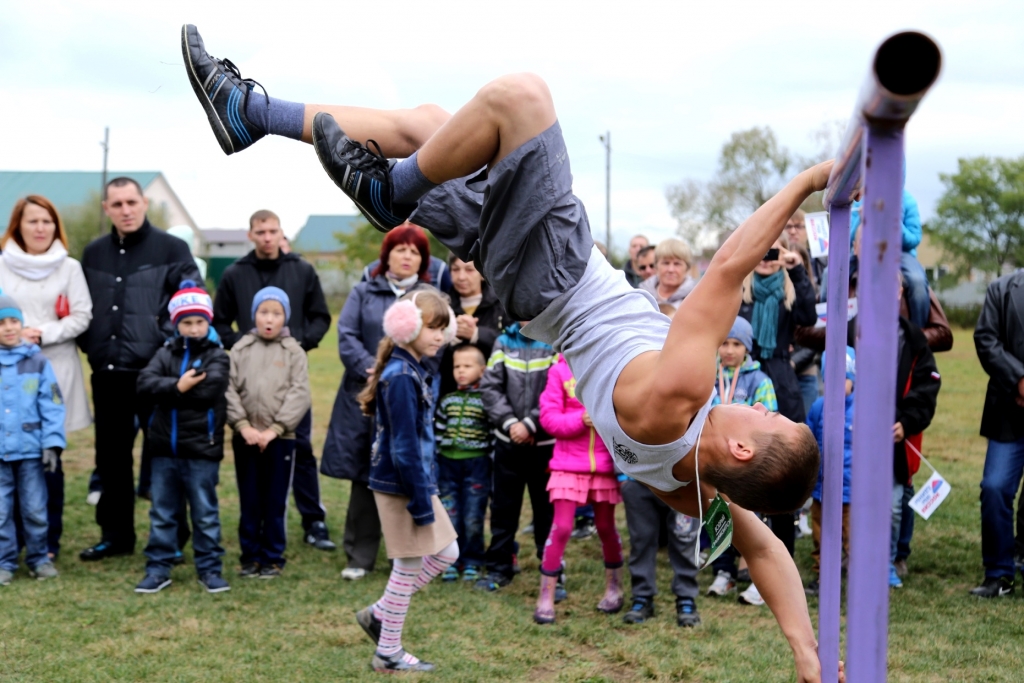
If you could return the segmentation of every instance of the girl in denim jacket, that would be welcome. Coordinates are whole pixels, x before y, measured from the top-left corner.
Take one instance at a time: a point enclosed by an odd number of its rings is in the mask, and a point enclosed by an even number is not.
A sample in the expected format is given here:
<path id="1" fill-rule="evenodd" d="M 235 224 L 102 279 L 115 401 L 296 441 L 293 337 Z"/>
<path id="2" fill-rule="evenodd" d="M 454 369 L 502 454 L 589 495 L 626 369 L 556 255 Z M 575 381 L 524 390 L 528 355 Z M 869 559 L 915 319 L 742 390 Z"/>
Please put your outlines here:
<path id="1" fill-rule="evenodd" d="M 458 559 L 459 551 L 453 526 L 438 497 L 433 428 L 433 384 L 436 380 L 420 362 L 433 356 L 454 337 L 455 318 L 443 296 L 433 290 L 419 290 L 402 296 L 385 314 L 383 321 L 385 335 L 378 347 L 375 367 L 359 400 L 365 414 L 375 417 L 376 435 L 371 454 L 369 487 L 374 493 L 388 556 L 395 563 L 382 599 L 357 613 L 356 620 L 377 645 L 371 667 L 380 672 L 432 671 L 434 666 L 405 652 L 400 639 L 411 596 Z"/>

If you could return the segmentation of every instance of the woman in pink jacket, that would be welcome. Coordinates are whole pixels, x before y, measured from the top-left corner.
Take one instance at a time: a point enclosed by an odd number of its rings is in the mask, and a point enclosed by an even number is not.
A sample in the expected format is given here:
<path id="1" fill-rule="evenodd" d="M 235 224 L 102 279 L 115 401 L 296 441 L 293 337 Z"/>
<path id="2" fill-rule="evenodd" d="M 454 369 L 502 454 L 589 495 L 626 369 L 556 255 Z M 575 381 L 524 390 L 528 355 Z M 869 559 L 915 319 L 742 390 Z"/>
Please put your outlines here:
<path id="1" fill-rule="evenodd" d="M 622 574 L 623 561 L 621 543 L 615 523 L 614 506 L 622 500 L 611 457 L 595 429 L 585 408 L 577 399 L 575 393 L 575 380 L 564 358 L 560 356 L 558 362 L 549 370 L 546 387 L 539 400 L 541 426 L 557 440 L 549 466 L 551 473 L 547 489 L 554 508 L 554 520 L 545 546 L 541 568 L 541 586 L 534 618 L 539 625 L 555 622 L 554 592 L 563 557 L 573 527 L 576 506 L 593 503 L 597 531 L 602 543 L 606 572 L 606 592 L 596 609 L 606 613 L 617 613 L 623 605 Z"/>

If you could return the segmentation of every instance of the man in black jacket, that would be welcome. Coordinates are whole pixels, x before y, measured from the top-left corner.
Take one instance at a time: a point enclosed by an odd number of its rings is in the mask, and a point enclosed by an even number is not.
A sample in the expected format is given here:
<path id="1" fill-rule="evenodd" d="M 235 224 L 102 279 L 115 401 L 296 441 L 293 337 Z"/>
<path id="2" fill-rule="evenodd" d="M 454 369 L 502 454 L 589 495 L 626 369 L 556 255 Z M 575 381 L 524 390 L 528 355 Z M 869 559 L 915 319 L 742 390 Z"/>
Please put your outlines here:
<path id="1" fill-rule="evenodd" d="M 249 238 L 255 245 L 253 250 L 225 270 L 216 294 L 214 305 L 214 326 L 228 350 L 255 325 L 251 315 L 251 305 L 257 291 L 268 286 L 277 286 L 287 293 L 291 302 L 292 316 L 287 322 L 290 333 L 307 352 L 317 347 L 330 326 L 331 318 L 315 268 L 295 254 L 282 252 L 282 234 L 279 217 L 269 210 L 259 210 L 250 217 Z M 295 501 L 301 515 L 305 542 L 323 550 L 334 550 L 325 521 L 327 512 L 321 502 L 317 463 L 311 445 L 311 410 L 296 429 L 296 451 L 293 484 Z"/>
<path id="2" fill-rule="evenodd" d="M 1014 497 L 1024 472 L 1024 269 L 998 279 L 988 286 L 986 298 L 974 335 L 977 355 L 989 378 L 981 426 L 981 435 L 989 440 L 981 487 L 982 549 L 985 577 L 984 582 L 970 593 L 986 598 L 1012 595 L 1015 579 L 1013 512 Z"/>
<path id="3" fill-rule="evenodd" d="M 146 216 L 148 202 L 137 182 L 124 176 L 111 180 L 104 189 L 103 209 L 113 224 L 111 234 L 92 241 L 83 252 L 82 265 L 93 302 L 94 315 L 89 327 L 78 339 L 79 346 L 87 355 L 91 367 L 95 425 L 96 468 L 104 490 L 97 506 L 96 520 L 102 530 L 101 542 L 81 552 L 81 560 L 99 560 L 109 556 L 135 552 L 133 450 L 137 430 L 147 424 L 150 409 L 136 395 L 137 376 L 173 332 L 166 305 L 183 280 L 201 281 L 187 243 L 151 226 Z"/>

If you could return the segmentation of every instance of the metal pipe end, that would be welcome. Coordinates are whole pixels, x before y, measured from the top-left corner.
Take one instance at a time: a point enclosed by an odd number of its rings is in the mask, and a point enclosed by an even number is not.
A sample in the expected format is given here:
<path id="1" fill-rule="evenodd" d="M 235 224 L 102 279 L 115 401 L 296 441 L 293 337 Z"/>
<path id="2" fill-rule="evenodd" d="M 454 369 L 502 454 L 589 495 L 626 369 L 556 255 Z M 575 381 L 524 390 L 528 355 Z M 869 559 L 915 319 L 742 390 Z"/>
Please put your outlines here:
<path id="1" fill-rule="evenodd" d="M 918 99 L 934 84 L 940 72 L 942 58 L 940 49 L 937 43 L 927 35 L 917 31 L 907 31 L 890 36 L 878 47 L 873 64 L 873 69 L 879 84 L 893 95 Z"/>

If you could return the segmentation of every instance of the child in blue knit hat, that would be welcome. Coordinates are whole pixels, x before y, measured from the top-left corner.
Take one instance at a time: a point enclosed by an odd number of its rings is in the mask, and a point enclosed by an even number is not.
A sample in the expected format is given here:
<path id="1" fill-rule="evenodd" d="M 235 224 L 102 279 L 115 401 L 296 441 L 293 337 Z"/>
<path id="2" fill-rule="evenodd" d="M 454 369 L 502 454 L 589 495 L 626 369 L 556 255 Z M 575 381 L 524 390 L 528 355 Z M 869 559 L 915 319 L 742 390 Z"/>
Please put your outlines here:
<path id="1" fill-rule="evenodd" d="M 843 474 L 842 537 L 843 567 L 847 563 L 849 551 L 849 512 L 852 459 L 852 432 L 854 409 L 854 389 L 856 378 L 856 354 L 852 347 L 846 346 L 844 451 Z M 812 496 L 811 516 L 813 545 L 812 556 L 815 577 L 804 590 L 810 595 L 817 595 L 819 591 L 820 557 L 822 518 L 823 463 Z M 819 397 L 812 406 L 806 420 L 823 452 L 824 397 Z M 825 368 L 825 353 L 822 357 L 822 367 Z"/>
<path id="2" fill-rule="evenodd" d="M 0 587 L 10 584 L 19 563 L 14 518 L 14 501 L 17 493 L 23 523 L 27 564 L 33 577 L 39 579 L 55 578 L 59 575 L 48 555 L 47 489 L 43 471 L 56 471 L 59 454 L 66 446 L 64 430 L 65 406 L 52 366 L 36 344 L 26 343 L 21 336 L 24 320 L 20 306 L 10 297 L 0 293 L 0 401 L 4 408 L 0 433 Z"/>

